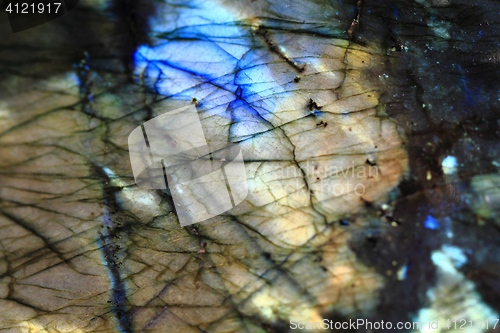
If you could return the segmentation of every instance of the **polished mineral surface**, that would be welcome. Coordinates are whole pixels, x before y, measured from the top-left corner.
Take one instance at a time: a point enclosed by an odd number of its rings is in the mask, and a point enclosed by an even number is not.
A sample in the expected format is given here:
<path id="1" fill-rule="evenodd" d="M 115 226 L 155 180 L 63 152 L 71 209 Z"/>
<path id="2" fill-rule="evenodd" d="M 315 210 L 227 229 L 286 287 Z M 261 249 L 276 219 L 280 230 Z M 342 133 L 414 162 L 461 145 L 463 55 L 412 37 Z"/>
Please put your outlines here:
<path id="1" fill-rule="evenodd" d="M 500 312 L 500 175 L 500 85 L 498 80 L 500 5 L 489 1 L 363 1 L 147 1 L 129 2 L 88 0 L 55 21 L 14 34 L 5 20 L 0 25 L 0 100 L 0 328 L 8 332 L 289 332 L 291 322 L 346 321 L 359 318 L 392 323 L 437 320 L 490 321 L 490 327 L 473 327 L 468 332 L 489 332 Z M 244 201 L 224 214 L 196 224 L 181 227 L 170 190 L 150 190 L 136 186 L 129 158 L 128 135 L 140 125 L 164 113 L 195 104 L 208 145 L 216 149 L 237 143 L 244 158 L 248 194 Z"/>

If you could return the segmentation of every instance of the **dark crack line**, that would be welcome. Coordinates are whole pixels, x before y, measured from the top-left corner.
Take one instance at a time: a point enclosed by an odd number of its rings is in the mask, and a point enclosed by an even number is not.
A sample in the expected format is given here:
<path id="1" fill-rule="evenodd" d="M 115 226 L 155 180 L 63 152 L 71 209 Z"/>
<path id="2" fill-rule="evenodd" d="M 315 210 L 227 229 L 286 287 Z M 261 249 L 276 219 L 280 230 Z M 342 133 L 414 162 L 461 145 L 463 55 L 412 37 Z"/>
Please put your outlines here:
<path id="1" fill-rule="evenodd" d="M 12 221 L 12 222 L 26 230 L 40 239 L 43 243 L 45 248 L 56 255 L 61 261 L 60 263 L 66 263 L 70 268 L 75 269 L 75 268 L 69 260 L 69 259 L 64 258 L 63 253 L 58 250 L 48 239 L 34 228 L 30 226 L 27 222 L 13 215 L 2 210 L 0 213 L 8 219 Z M 38 249 L 27 254 L 33 254 L 37 252 L 42 249 Z"/>
<path id="2" fill-rule="evenodd" d="M 357 3 L 357 16 L 353 21 L 348 31 L 349 37 L 350 40 L 354 40 L 354 34 L 358 28 L 359 26 L 360 17 L 361 11 L 362 1 L 360 0 Z"/>
<path id="3" fill-rule="evenodd" d="M 131 323 L 125 284 L 120 273 L 119 264 L 116 263 L 117 252 L 119 248 L 112 239 L 112 238 L 119 228 L 121 224 L 119 221 L 115 227 L 113 214 L 120 210 L 119 206 L 116 200 L 115 194 L 118 189 L 110 185 L 112 181 L 102 168 L 94 164 L 92 169 L 101 180 L 103 191 L 103 200 L 106 207 L 106 212 L 104 218 L 104 228 L 103 233 L 99 232 L 99 237 L 98 241 L 100 245 L 105 263 L 110 276 L 112 287 L 112 294 L 113 312 L 117 320 L 120 331 L 126 333 L 131 332 Z"/>
<path id="4" fill-rule="evenodd" d="M 120 331 L 128 333 L 131 332 L 129 315 L 128 310 L 128 302 L 126 296 L 126 289 L 119 270 L 115 262 L 113 248 L 110 243 L 109 237 L 99 233 L 100 237 L 99 242 L 100 242 L 107 268 L 110 274 L 112 284 L 113 302 L 113 311 L 120 327 Z"/>
<path id="5" fill-rule="evenodd" d="M 269 35 L 269 31 L 261 28 L 260 27 L 256 30 L 255 34 L 262 37 L 265 41 L 271 53 L 273 53 L 277 55 L 293 68 L 298 72 L 300 73 L 304 72 L 305 68 L 305 66 L 300 66 L 282 52 L 276 44 L 275 42 L 270 39 Z"/>

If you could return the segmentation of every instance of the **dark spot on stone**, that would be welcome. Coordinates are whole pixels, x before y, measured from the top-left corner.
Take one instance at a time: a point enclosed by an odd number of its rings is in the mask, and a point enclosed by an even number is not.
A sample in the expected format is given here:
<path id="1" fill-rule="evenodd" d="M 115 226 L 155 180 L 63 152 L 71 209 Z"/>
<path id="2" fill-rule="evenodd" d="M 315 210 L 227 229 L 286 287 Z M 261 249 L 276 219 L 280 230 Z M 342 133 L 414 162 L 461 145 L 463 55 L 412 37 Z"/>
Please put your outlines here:
<path id="1" fill-rule="evenodd" d="M 377 244 L 379 240 L 378 238 L 372 235 L 367 235 L 366 240 L 371 246 L 375 247 Z"/>
<path id="2" fill-rule="evenodd" d="M 316 102 L 312 99 L 310 99 L 308 104 L 307 105 L 307 106 L 311 111 L 316 110 L 321 110 L 322 108 L 322 106 L 318 106 Z"/>

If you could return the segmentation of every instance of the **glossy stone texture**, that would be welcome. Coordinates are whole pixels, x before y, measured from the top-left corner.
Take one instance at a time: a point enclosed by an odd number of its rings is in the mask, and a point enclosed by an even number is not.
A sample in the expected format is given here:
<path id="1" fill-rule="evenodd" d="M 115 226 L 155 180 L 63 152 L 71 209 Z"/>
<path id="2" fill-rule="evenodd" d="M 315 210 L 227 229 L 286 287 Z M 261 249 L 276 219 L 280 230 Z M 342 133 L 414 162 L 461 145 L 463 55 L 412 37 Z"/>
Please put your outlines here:
<path id="1" fill-rule="evenodd" d="M 84 1 L 56 20 L 13 35 L 5 17 L 0 28 L 0 140 L 0 328 L 13 331 L 76 332 L 293 332 L 290 322 L 346 321 L 360 319 L 390 323 L 440 321 L 465 319 L 484 323 L 467 331 L 489 332 L 499 314 L 500 178 L 498 48 L 500 5 L 491 1 L 294 1 Z M 151 189 L 137 187 L 130 162 L 128 136 L 139 126 L 171 110 L 195 105 L 207 145 L 218 150 L 232 143 L 241 147 L 248 189 L 246 199 L 227 212 L 200 223 L 181 227 L 171 188 Z M 204 196 L 193 191 L 190 203 Z"/>

